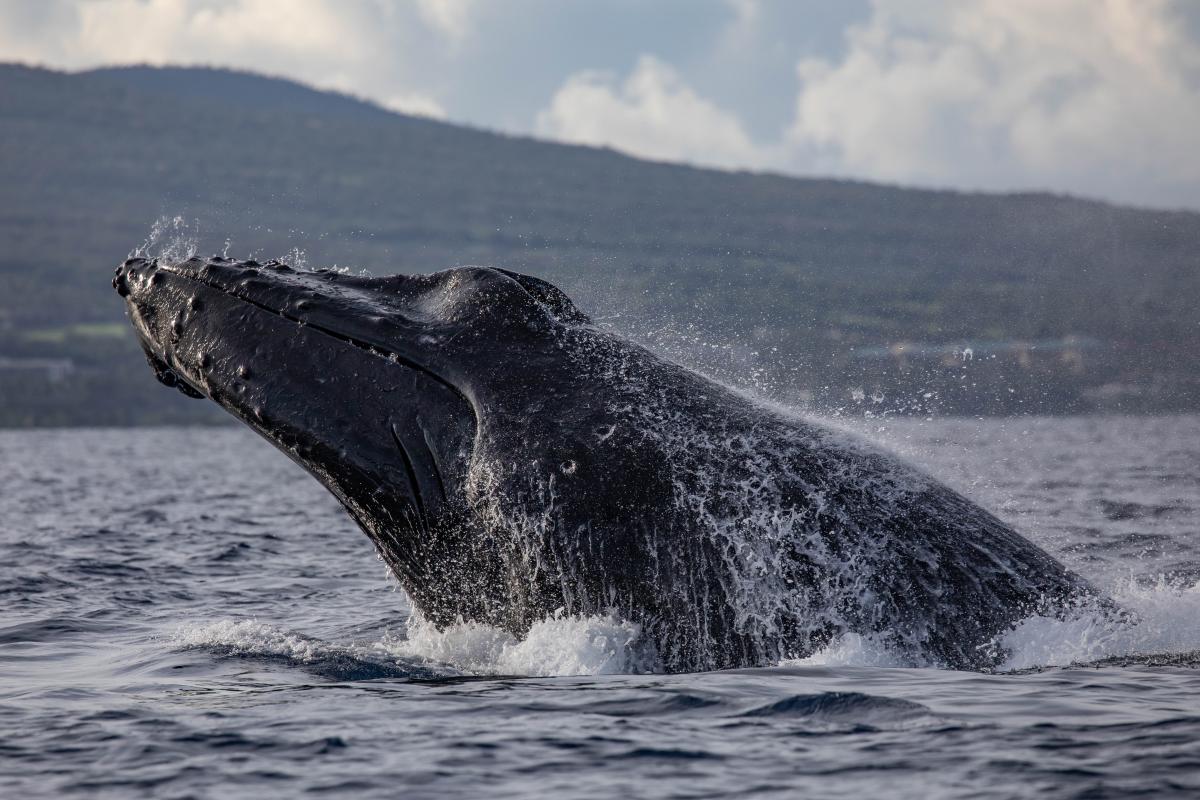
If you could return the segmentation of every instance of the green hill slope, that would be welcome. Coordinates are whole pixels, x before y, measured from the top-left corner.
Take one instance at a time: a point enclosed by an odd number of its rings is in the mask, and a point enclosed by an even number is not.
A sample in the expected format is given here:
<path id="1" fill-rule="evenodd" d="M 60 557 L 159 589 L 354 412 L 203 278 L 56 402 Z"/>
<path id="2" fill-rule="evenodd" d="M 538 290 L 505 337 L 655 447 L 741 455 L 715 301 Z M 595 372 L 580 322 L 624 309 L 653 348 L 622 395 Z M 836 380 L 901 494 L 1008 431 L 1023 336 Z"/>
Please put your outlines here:
<path id="1" fill-rule="evenodd" d="M 310 265 L 338 264 L 381 274 L 481 262 L 531 272 L 559 283 L 596 316 L 704 368 L 782 398 L 849 410 L 993 413 L 1103 409 L 1147 410 L 1200 407 L 1200 214 L 1129 209 L 1060 196 L 966 194 L 700 169 L 640 161 L 605 150 L 558 145 L 393 114 L 344 96 L 323 94 L 284 81 L 207 69 L 113 69 L 74 75 L 16 66 L 0 69 L 0 424 L 103 424 L 215 419 L 213 409 L 158 390 L 122 326 L 122 306 L 107 285 L 111 270 L 165 214 L 197 225 L 200 250 L 273 256 L 301 247 Z"/>

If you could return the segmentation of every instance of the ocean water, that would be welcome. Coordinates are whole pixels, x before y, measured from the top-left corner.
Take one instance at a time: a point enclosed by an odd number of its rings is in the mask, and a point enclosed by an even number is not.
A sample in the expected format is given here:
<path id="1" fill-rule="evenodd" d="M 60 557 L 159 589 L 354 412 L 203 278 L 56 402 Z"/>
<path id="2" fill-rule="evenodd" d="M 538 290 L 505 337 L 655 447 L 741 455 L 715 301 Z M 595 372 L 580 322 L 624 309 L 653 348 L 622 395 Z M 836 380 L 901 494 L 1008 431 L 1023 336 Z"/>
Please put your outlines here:
<path id="1" fill-rule="evenodd" d="M 215 797 L 333 795 L 364 797 L 1063 797 L 1200 796 L 1200 416 L 1003 419 L 840 421 L 911 460 L 991 509 L 1136 613 L 1136 624 L 1029 619 L 1004 638 L 1010 660 L 996 675 L 903 667 L 870 642 L 851 637 L 802 662 L 708 674 L 633 674 L 629 653 L 638 629 L 620 619 L 547 618 L 522 641 L 477 625 L 436 632 L 410 616 L 405 599 L 360 533 L 318 483 L 244 429 L 0 431 L 0 796 Z"/>

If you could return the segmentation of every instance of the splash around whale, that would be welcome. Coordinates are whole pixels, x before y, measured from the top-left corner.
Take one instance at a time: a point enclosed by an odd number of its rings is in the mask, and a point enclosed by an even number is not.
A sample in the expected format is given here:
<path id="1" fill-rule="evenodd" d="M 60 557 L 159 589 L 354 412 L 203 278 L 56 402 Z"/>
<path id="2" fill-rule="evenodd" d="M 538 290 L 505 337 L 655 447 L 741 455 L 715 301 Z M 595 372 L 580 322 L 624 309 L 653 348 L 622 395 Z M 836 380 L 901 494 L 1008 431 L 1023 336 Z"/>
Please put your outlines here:
<path id="1" fill-rule="evenodd" d="M 757 402 L 594 325 L 559 289 L 539 279 L 494 268 L 466 267 L 425 275 L 368 278 L 327 271 L 296 271 L 284 264 L 211 258 L 172 263 L 130 258 L 113 279 L 158 379 L 194 397 L 209 397 L 288 454 L 330 490 L 369 537 L 428 624 L 442 629 L 464 621 L 485 624 L 522 638 L 537 622 L 556 615 L 603 615 L 635 624 L 644 663 L 673 672 L 770 664 L 811 655 L 847 633 L 869 638 L 914 661 L 962 669 L 989 669 L 1005 658 L 998 638 L 1031 615 L 1067 617 L 1084 607 L 1105 605 L 1088 584 L 985 510 L 906 464 L 835 430 Z"/>

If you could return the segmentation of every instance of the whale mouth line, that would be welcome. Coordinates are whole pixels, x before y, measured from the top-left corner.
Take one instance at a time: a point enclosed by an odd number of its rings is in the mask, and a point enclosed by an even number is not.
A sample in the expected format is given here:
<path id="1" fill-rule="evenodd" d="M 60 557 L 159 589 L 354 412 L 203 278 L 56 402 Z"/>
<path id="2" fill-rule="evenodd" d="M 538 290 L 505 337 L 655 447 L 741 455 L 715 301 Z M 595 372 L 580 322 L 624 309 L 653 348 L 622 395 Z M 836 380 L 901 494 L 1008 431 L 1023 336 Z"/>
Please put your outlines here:
<path id="1" fill-rule="evenodd" d="M 198 399 L 206 396 L 202 389 L 192 384 L 182 372 L 173 368 L 166 360 L 153 351 L 147 342 L 143 341 L 142 346 L 146 357 L 158 381 L 169 388 L 174 388 L 189 398 Z"/>
<path id="2" fill-rule="evenodd" d="M 422 373 L 449 389 L 470 404 L 469 398 L 456 385 L 428 367 L 389 348 L 382 347 L 349 334 L 344 333 L 314 322 L 294 316 L 281 309 L 277 309 L 214 283 L 198 275 L 190 275 L 177 269 L 172 265 L 159 265 L 159 269 L 178 277 L 207 287 L 222 294 L 255 307 L 265 312 L 282 318 L 355 347 L 390 362 Z"/>

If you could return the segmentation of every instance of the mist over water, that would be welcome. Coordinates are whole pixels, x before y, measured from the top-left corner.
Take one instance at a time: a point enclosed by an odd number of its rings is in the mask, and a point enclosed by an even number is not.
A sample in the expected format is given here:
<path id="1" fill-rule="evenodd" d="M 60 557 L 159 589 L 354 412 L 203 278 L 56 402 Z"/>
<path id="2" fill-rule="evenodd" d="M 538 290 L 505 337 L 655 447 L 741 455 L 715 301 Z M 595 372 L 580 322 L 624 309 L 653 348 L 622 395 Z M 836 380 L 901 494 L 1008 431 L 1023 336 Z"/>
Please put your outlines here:
<path id="1" fill-rule="evenodd" d="M 1186 792 L 1197 784 L 1200 678 L 1200 564 L 1196 536 L 1200 473 L 1200 417 L 860 421 L 853 426 L 984 504 L 1137 614 L 1137 624 L 1118 626 L 1095 619 L 1028 620 L 1004 637 L 1009 674 L 961 673 L 903 664 L 862 637 L 846 637 L 811 658 L 770 668 L 664 676 L 638 657 L 636 626 L 616 618 L 581 619 L 559 614 L 536 625 L 525 640 L 470 623 L 438 632 L 415 616 L 363 536 L 319 485 L 250 432 L 239 429 L 62 430 L 0 432 L 4 558 L 0 562 L 0 713 L 7 736 L 0 748 L 0 786 L 16 797 L 84 792 L 115 796 L 343 791 L 366 796 L 476 796 L 481 785 L 493 796 L 608 796 L 759 795 L 805 791 L 823 796 L 928 796 L 939 791 L 1001 797 L 1020 791 L 1071 797 L 1103 784 L 1115 797 L 1135 791 Z"/>

